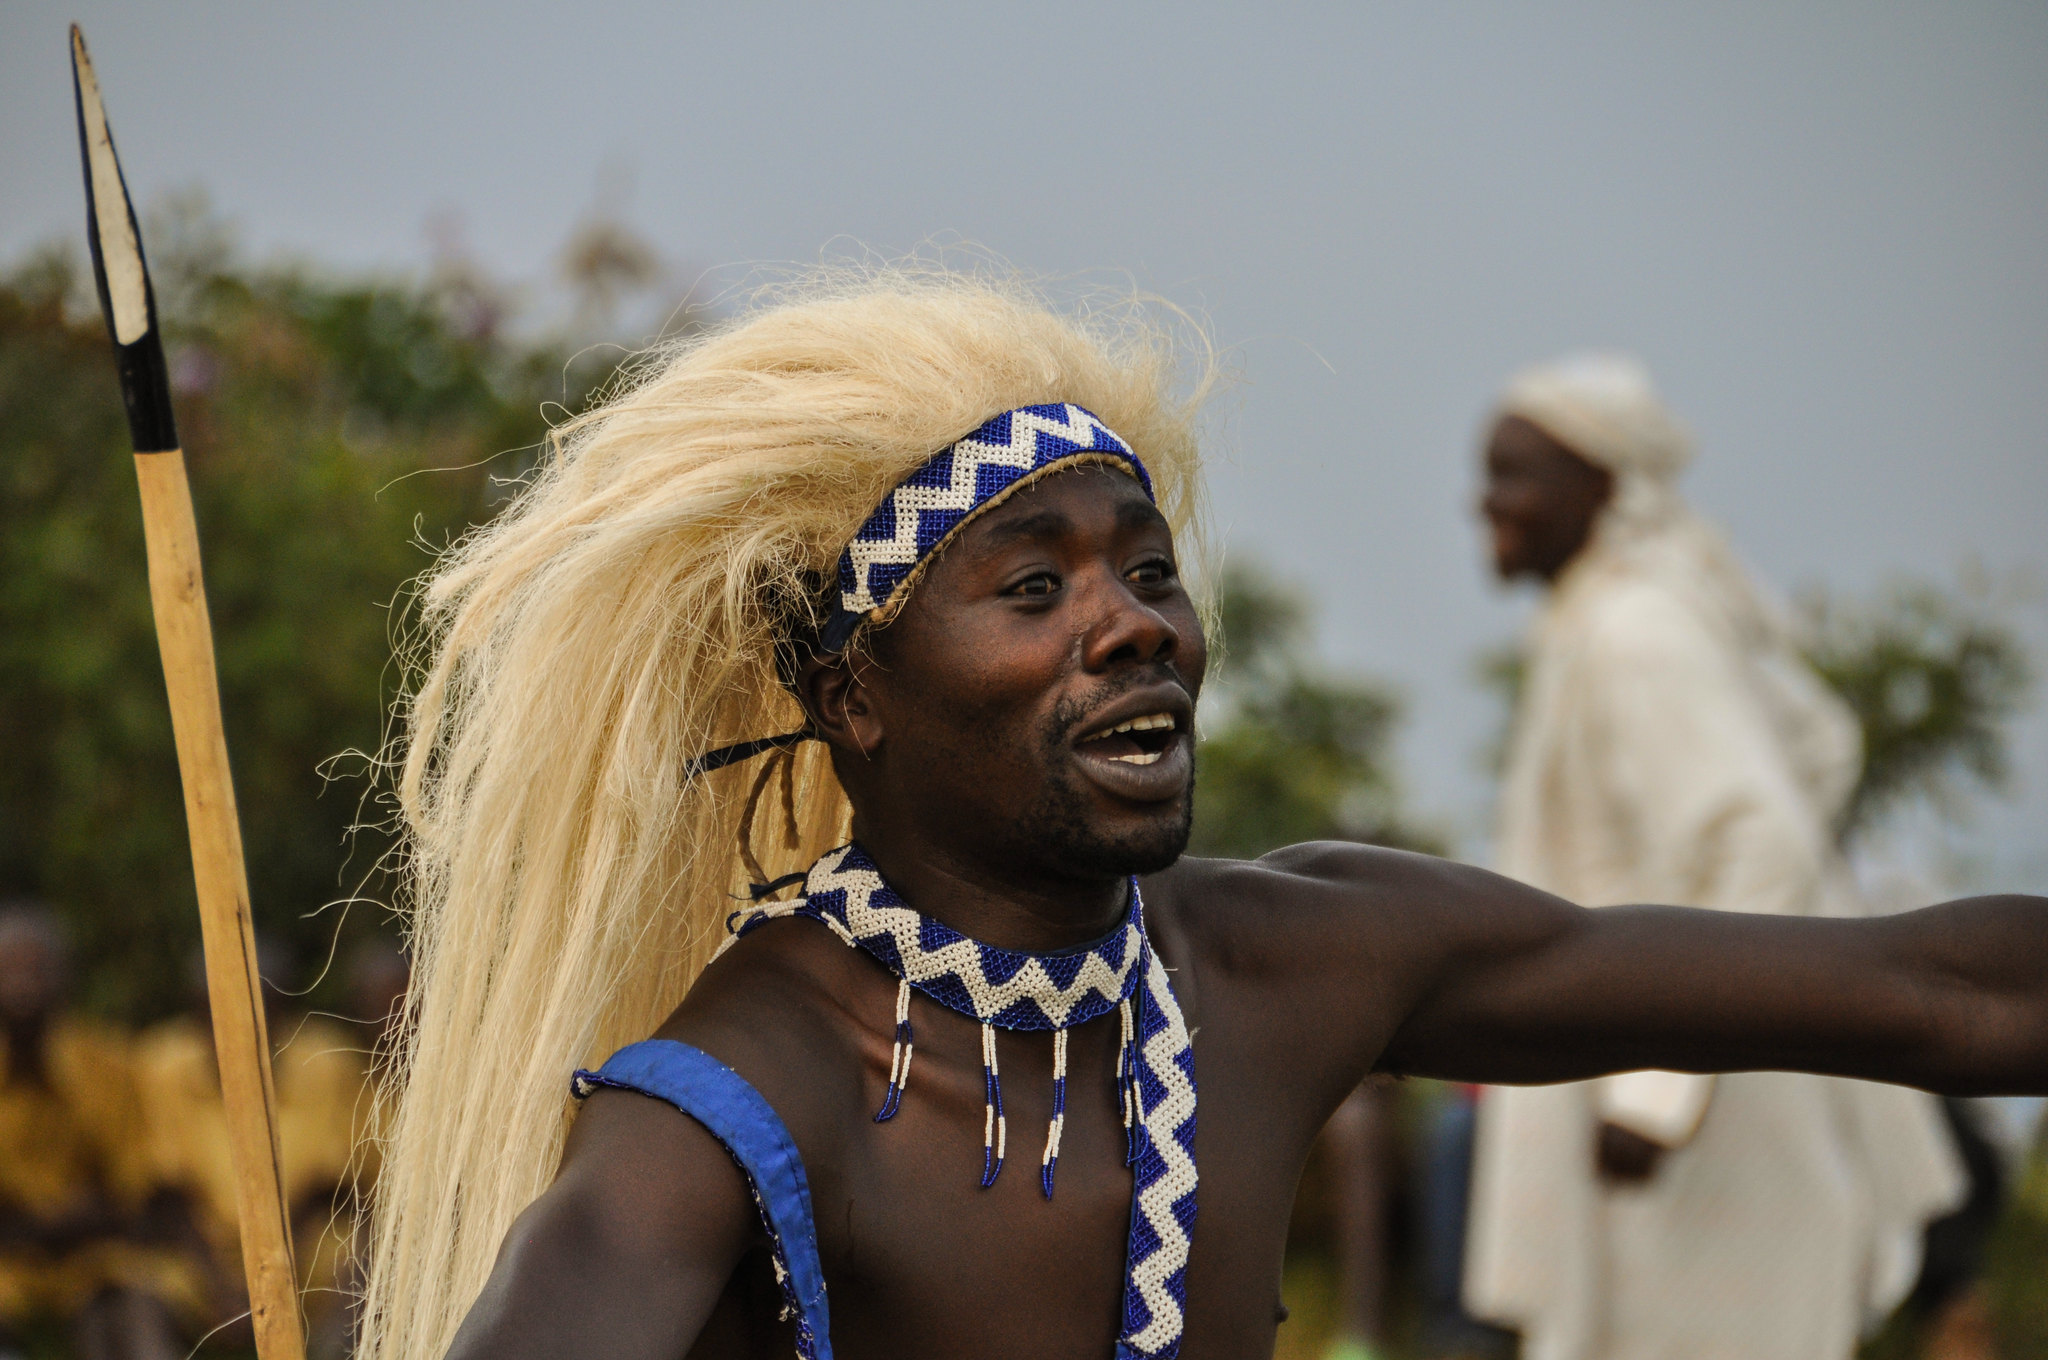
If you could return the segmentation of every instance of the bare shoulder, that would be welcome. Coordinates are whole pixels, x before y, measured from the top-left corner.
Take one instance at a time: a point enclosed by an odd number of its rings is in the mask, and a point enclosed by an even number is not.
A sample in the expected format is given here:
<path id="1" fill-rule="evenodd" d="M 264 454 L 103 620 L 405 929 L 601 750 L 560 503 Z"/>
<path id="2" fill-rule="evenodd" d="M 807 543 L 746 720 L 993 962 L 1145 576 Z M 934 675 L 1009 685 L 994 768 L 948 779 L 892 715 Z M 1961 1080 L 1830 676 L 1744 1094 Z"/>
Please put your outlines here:
<path id="1" fill-rule="evenodd" d="M 542 1226 L 579 1249 L 623 1260 L 660 1259 L 711 1224 L 752 1234 L 749 1191 L 738 1166 L 710 1132 L 665 1103 L 626 1091 L 599 1089 L 585 1101 L 570 1132 L 556 1183 L 535 1207 L 541 1222 L 526 1224 L 530 1232 Z"/>
<path id="2" fill-rule="evenodd" d="M 1174 990 L 1201 1036 L 1201 1055 L 1212 1075 L 1247 1090 L 1251 1104 L 1305 1139 L 1380 1061 L 1418 1005 L 1473 953 L 1515 928 L 1503 920 L 1530 891 L 1478 869 L 1425 855 L 1354 843 L 1320 842 L 1290 846 L 1253 861 L 1186 859 L 1144 884 L 1162 961 L 1173 971 Z"/>
<path id="3" fill-rule="evenodd" d="M 718 1059 L 760 1092 L 791 1132 L 808 1160 L 849 1096 L 838 1085 L 858 1079 L 859 1063 L 846 1060 L 850 1028 L 838 1020 L 855 985 L 852 952 L 826 930 L 804 921 L 774 921 L 751 933 L 706 968 L 681 1004 L 651 1037 L 683 1042 Z M 735 1216 L 754 1228 L 746 1184 L 731 1156 L 703 1126 L 663 1101 L 630 1091 L 600 1088 L 582 1104 L 567 1143 L 553 1199 L 562 1230 L 575 1238 L 583 1219 L 635 1238 L 628 1250 L 653 1250 L 682 1224 L 700 1236 L 708 1227 L 706 1207 L 721 1206 L 709 1221 L 721 1223 Z"/>
<path id="4" fill-rule="evenodd" d="M 1286 846 L 1254 860 L 1184 856 L 1168 869 L 1143 881 L 1148 904 L 1155 916 L 1170 915 L 1190 929 L 1217 928 L 1228 930 L 1238 927 L 1247 913 L 1261 914 L 1314 908 L 1331 889 L 1343 892 L 1369 883 L 1395 887 L 1439 861 L 1427 856 L 1354 842 L 1315 841 Z"/>
<path id="5" fill-rule="evenodd" d="M 1334 1103 L 1370 1070 L 1384 1067 L 1415 1016 L 1431 1014 L 1439 998 L 1472 979 L 1497 975 L 1502 963 L 1545 953 L 1580 930 L 1590 912 L 1482 869 L 1431 856 L 1353 843 L 1317 842 L 1288 847 L 1253 861 L 1185 860 L 1147 885 L 1147 901 L 1159 903 L 1161 956 L 1176 972 L 1175 985 L 1217 1039 L 1232 1038 L 1252 1061 L 1282 1064 L 1316 1099 Z"/>
<path id="6" fill-rule="evenodd" d="M 511 1224 L 490 1277 L 450 1349 L 451 1360 L 504 1360 L 587 1353 L 633 1356 L 680 1355 L 690 1344 L 742 1256 L 766 1240 L 742 1170 L 710 1130 L 663 1101 L 627 1090 L 600 1088 L 583 1103 L 571 1126 L 556 1180 Z"/>
<path id="7" fill-rule="evenodd" d="M 869 1048 L 885 1044 L 893 1012 L 894 988 L 871 962 L 817 922 L 800 918 L 771 920 L 748 933 L 705 968 L 684 999 L 652 1037 L 684 1042 L 723 1062 L 763 1096 L 790 1131 L 807 1159 L 829 1155 L 829 1142 L 844 1110 L 859 1104 Z"/>
<path id="8" fill-rule="evenodd" d="M 1405 945 L 1426 940 L 1436 949 L 1480 944 L 1504 930 L 1513 936 L 1569 920 L 1577 911 L 1554 898 L 1474 866 L 1424 854 L 1351 842 L 1319 841 L 1284 847 L 1254 861 L 1186 858 L 1145 884 L 1148 904 L 1165 933 L 1226 966 L 1313 969 L 1334 945 L 1342 956 L 1365 947 L 1389 962 Z"/>
<path id="9" fill-rule="evenodd" d="M 774 921 L 749 934 L 704 969 L 683 1000 L 649 1038 L 685 1042 L 719 1060 L 763 1094 L 789 1124 L 801 1106 L 800 1093 L 812 1084 L 810 1067 L 823 1067 L 837 1037 L 831 1021 L 832 987 L 842 986 L 846 948 L 826 931 L 802 921 Z M 698 1126 L 665 1103 L 630 1092 L 599 1088 L 585 1103 L 565 1152 L 565 1168 L 585 1159 L 616 1166 L 644 1161 L 642 1154 L 625 1155 L 629 1149 L 644 1148 L 650 1156 L 701 1151 L 705 1141 Z M 678 1137 L 678 1128 L 695 1132 Z"/>
<path id="10" fill-rule="evenodd" d="M 744 1056 L 747 1044 L 764 1044 L 778 1050 L 816 1023 L 831 1021 L 849 980 L 861 974 L 859 955 L 823 925 L 805 918 L 789 917 L 767 920 L 734 942 L 703 969 L 679 1005 L 657 1032 L 655 1037 L 678 1039 L 717 1052 L 712 1046 L 742 1045 L 739 1056 Z"/>

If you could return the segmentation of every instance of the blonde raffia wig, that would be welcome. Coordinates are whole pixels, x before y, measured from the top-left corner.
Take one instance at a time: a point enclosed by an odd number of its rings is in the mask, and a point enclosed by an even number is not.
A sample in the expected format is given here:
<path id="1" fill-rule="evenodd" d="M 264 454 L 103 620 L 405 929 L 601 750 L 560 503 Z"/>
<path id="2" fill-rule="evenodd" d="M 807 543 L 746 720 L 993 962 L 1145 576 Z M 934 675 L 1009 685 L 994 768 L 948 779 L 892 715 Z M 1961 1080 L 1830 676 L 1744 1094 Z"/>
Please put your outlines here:
<path id="1" fill-rule="evenodd" d="M 1214 377 L 1213 351 L 1183 315 L 1129 296 L 1062 314 L 1015 278 L 921 266 L 822 272 L 776 289 L 728 324 L 651 357 L 606 403 L 557 429 L 543 465 L 511 506 L 446 552 L 422 581 L 420 642 L 397 755 L 414 978 L 410 1036 L 393 1064 L 360 1354 L 375 1360 L 439 1360 L 487 1276 L 509 1224 L 552 1180 L 570 1117 L 569 1075 L 658 1027 L 704 967 L 747 880 L 737 851 L 758 761 L 687 779 L 690 759 L 715 747 L 797 728 L 803 716 L 776 674 L 775 642 L 793 614 L 817 616 L 816 585 L 885 494 L 932 455 L 1006 409 L 1065 400 L 1092 410 L 1142 457 L 1185 555 L 1201 548 L 1195 411 Z M 800 869 L 845 837 L 851 811 L 821 743 L 798 747 L 790 786 L 756 813 L 774 870 Z"/>

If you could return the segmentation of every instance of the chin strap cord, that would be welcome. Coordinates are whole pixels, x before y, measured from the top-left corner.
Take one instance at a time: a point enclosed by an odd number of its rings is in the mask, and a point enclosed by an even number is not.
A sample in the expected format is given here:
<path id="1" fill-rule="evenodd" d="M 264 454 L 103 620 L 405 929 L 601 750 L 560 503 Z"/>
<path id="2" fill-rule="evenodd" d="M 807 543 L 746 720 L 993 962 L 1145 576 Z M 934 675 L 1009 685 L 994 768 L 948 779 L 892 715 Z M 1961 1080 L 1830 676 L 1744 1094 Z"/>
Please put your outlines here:
<path id="1" fill-rule="evenodd" d="M 755 853 L 753 842 L 753 830 L 760 803 L 770 780 L 779 772 L 781 776 L 781 800 L 784 817 L 784 847 L 791 850 L 799 848 L 800 839 L 795 810 L 795 774 L 796 754 L 794 744 L 775 748 L 772 757 L 762 765 L 753 782 L 739 822 L 738 843 L 739 855 L 750 877 L 750 896 L 757 901 L 805 877 L 802 872 L 771 879 Z"/>
<path id="2" fill-rule="evenodd" d="M 797 753 L 795 745 L 782 748 L 778 758 L 781 765 L 781 791 L 785 824 L 784 831 L 784 849 L 794 851 L 800 847 L 801 839 L 797 820 L 795 794 L 795 776 Z"/>
<path id="3" fill-rule="evenodd" d="M 820 739 L 812 728 L 807 725 L 787 733 L 738 743 L 701 754 L 684 763 L 684 779 L 686 783 L 707 774 L 772 750 L 788 748 L 807 740 Z"/>

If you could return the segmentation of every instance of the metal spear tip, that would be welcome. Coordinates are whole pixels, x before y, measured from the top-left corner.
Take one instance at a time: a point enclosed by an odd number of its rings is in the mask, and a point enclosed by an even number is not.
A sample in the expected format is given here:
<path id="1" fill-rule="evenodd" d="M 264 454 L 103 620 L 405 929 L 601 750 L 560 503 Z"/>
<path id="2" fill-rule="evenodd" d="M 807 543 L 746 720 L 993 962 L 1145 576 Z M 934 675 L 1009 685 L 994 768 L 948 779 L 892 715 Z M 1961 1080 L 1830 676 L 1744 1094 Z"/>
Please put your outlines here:
<path id="1" fill-rule="evenodd" d="M 87 233 L 98 292 L 116 352 L 124 400 L 137 453 L 178 448 L 166 368 L 155 320 L 154 300 L 136 220 L 111 135 L 98 82 L 79 25 L 70 27 L 75 96 L 87 201 Z"/>

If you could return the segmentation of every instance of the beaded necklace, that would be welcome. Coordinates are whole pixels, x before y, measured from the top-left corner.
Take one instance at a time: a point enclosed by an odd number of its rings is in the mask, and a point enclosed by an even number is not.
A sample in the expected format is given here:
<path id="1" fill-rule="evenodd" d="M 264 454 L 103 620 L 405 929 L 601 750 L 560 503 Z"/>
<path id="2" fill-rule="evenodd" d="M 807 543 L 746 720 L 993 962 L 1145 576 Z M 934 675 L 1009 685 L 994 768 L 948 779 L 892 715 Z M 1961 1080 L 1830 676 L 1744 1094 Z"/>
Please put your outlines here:
<path id="1" fill-rule="evenodd" d="M 1173 1360 L 1184 1331 L 1187 1261 L 1196 1211 L 1197 1172 L 1194 1157 L 1196 1098 L 1190 1037 L 1169 979 L 1145 931 L 1142 899 L 1133 878 L 1130 910 L 1123 924 L 1100 942 L 1042 955 L 1001 949 L 973 940 L 908 906 L 857 842 L 827 852 L 807 872 L 801 898 L 746 908 L 729 919 L 730 936 L 719 952 L 767 920 L 798 915 L 819 921 L 899 978 L 889 1082 L 874 1120 L 885 1123 L 896 1115 L 907 1088 L 915 1045 L 909 1007 L 912 991 L 981 1023 L 985 1096 L 982 1187 L 993 1186 L 1004 1165 L 1007 1137 L 996 1049 L 996 1030 L 1052 1030 L 1054 1043 L 1053 1109 L 1041 1158 L 1041 1191 L 1052 1198 L 1065 1108 L 1067 1036 L 1073 1026 L 1116 1010 L 1122 1032 L 1115 1077 L 1127 1135 L 1126 1162 L 1133 1167 L 1133 1193 L 1118 1360 Z"/>

